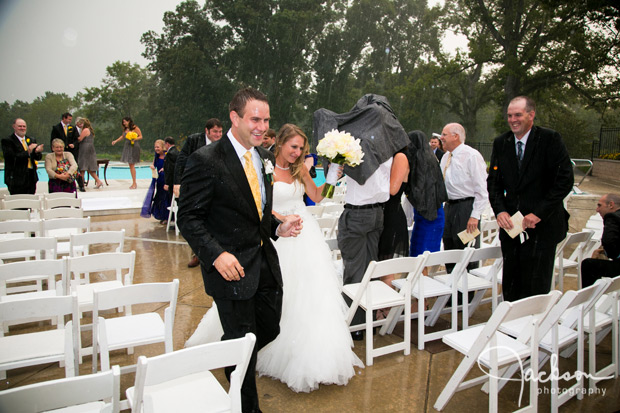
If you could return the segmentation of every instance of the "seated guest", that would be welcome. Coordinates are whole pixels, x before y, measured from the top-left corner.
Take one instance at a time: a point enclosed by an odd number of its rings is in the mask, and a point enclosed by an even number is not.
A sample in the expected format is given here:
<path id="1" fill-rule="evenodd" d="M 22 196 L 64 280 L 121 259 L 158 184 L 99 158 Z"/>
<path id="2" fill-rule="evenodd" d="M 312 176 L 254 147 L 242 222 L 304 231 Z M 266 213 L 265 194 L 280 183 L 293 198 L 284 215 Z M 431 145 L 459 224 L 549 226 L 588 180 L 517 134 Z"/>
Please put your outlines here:
<path id="1" fill-rule="evenodd" d="M 599 199 L 596 210 L 601 216 L 604 222 L 604 227 L 601 241 L 602 247 L 594 251 L 592 258 L 584 259 L 581 267 L 582 273 L 582 287 L 586 287 L 594 284 L 597 279 L 604 277 L 614 277 L 620 275 L 620 196 L 615 194 L 606 194 Z"/>
<path id="2" fill-rule="evenodd" d="M 65 142 L 61 139 L 56 138 L 52 140 L 52 153 L 48 153 L 45 158 L 45 168 L 49 177 L 48 187 L 50 193 L 57 192 L 61 192 L 76 193 L 76 187 L 75 179 L 78 166 L 72 153 L 65 151 Z"/>

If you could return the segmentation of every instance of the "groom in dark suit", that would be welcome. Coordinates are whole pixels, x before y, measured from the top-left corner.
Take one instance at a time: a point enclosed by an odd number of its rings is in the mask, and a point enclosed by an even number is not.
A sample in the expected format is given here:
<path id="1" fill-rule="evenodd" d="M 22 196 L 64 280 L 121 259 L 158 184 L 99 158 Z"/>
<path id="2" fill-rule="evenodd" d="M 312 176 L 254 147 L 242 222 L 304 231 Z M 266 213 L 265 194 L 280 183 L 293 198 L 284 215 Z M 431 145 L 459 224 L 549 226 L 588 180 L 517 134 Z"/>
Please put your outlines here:
<path id="1" fill-rule="evenodd" d="M 238 91 L 229 104 L 231 127 L 226 136 L 218 141 L 197 150 L 189 157 L 182 180 L 179 202 L 178 223 L 182 233 L 200 260 L 205 290 L 215 300 L 224 332 L 223 340 L 238 338 L 251 331 L 258 339 L 241 389 L 243 412 L 260 412 L 255 379 L 256 353 L 278 335 L 282 301 L 282 279 L 276 251 L 270 239 L 279 236 L 296 236 L 301 229 L 301 218 L 295 215 L 287 216 L 282 223 L 272 216 L 272 194 L 274 155 L 260 147 L 264 135 L 269 126 L 270 113 L 266 95 L 249 87 Z M 227 367 L 227 377 L 233 369 Z"/>
<path id="2" fill-rule="evenodd" d="M 502 286 L 505 301 L 512 301 L 535 295 L 548 293 L 552 287 L 551 282 L 554 266 L 556 245 L 565 238 L 568 227 L 568 214 L 563 205 L 563 200 L 571 190 L 574 183 L 573 171 L 568 152 L 558 132 L 533 125 L 535 114 L 535 102 L 528 97 L 520 96 L 511 100 L 507 110 L 507 118 L 511 131 L 497 137 L 494 141 L 489 173 L 487 181 L 489 198 L 500 228 L 513 229 L 512 215 L 520 211 L 524 218 L 522 224 L 528 236 L 512 238 L 502 229 L 500 236 L 504 263 Z"/>

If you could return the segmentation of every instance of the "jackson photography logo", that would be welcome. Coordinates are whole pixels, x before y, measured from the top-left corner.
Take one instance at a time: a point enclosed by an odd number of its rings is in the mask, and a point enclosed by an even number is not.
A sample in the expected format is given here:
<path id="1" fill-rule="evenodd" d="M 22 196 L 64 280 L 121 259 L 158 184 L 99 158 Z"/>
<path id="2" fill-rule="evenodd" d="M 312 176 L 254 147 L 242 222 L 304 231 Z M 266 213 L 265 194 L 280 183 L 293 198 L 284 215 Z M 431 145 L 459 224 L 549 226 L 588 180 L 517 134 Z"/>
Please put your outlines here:
<path id="1" fill-rule="evenodd" d="M 584 380 L 591 379 L 598 381 L 612 378 L 615 376 L 598 377 L 582 371 L 577 370 L 573 373 L 567 372 L 560 374 L 558 366 L 558 358 L 556 354 L 552 354 L 550 358 L 550 372 L 540 371 L 535 376 L 531 368 L 524 368 L 523 361 L 516 352 L 512 348 L 504 346 L 496 346 L 483 350 L 477 359 L 477 363 L 480 370 L 487 376 L 503 381 L 514 381 L 521 382 L 518 407 L 520 407 L 526 381 L 531 382 L 545 383 L 553 380 L 562 381 L 569 381 L 574 379 L 578 381 L 583 378 Z M 482 363 L 481 359 L 484 355 L 494 351 L 498 352 L 503 351 L 510 352 L 518 364 L 521 378 L 514 378 L 501 376 L 501 374 L 504 370 L 500 369 L 500 376 L 493 375 Z M 605 397 L 606 389 L 602 388 L 591 389 L 586 387 L 574 388 L 563 388 L 559 387 L 543 388 L 538 387 L 538 394 L 556 394 L 561 395 L 569 391 L 572 395 L 581 394 L 585 395 L 600 394 Z"/>

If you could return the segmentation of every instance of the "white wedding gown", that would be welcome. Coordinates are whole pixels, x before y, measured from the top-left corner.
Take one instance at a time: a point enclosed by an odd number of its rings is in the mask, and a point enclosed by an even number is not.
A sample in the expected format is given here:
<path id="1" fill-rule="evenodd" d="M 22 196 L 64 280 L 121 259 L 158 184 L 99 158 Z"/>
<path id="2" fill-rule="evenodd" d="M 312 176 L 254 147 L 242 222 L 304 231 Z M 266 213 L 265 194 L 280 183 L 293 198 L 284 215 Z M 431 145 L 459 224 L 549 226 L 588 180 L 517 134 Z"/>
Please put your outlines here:
<path id="1" fill-rule="evenodd" d="M 345 385 L 355 373 L 354 366 L 363 367 L 363 363 L 352 350 L 352 339 L 345 321 L 347 307 L 340 293 L 339 280 L 329 250 L 317 222 L 307 210 L 303 202 L 303 186 L 296 183 L 275 182 L 274 187 L 274 210 L 284 215 L 299 214 L 303 219 L 303 230 L 296 238 L 279 238 L 275 243 L 279 258 L 284 285 L 283 304 L 279 336 L 259 352 L 257 362 L 257 373 L 279 379 L 296 392 L 307 392 L 317 389 L 320 384 L 332 384 Z M 215 304 L 201 320 L 197 329 L 187 342 L 186 347 L 220 340 L 223 333 Z"/>

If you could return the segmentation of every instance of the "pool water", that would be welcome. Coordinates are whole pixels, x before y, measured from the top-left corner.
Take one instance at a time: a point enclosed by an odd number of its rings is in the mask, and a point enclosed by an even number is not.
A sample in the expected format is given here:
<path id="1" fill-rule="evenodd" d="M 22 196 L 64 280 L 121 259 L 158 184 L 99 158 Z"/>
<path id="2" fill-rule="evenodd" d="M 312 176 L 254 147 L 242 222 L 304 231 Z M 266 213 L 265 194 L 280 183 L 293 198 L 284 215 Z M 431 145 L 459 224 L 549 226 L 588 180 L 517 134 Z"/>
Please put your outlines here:
<path id="1" fill-rule="evenodd" d="M 109 165 L 106 174 L 107 179 L 114 179 L 129 180 L 132 178 L 128 167 L 126 166 Z M 150 166 L 136 166 L 136 179 L 152 179 L 152 176 Z M 37 171 L 39 181 L 48 182 L 49 178 L 42 162 L 40 162 Z M 322 185 L 325 180 L 322 168 L 317 168 L 317 176 L 314 180 L 318 186 Z M 4 170 L 0 168 L 0 188 L 5 188 L 6 186 L 4 179 Z M 102 167 L 98 170 L 98 175 L 103 179 L 104 168 Z"/>

